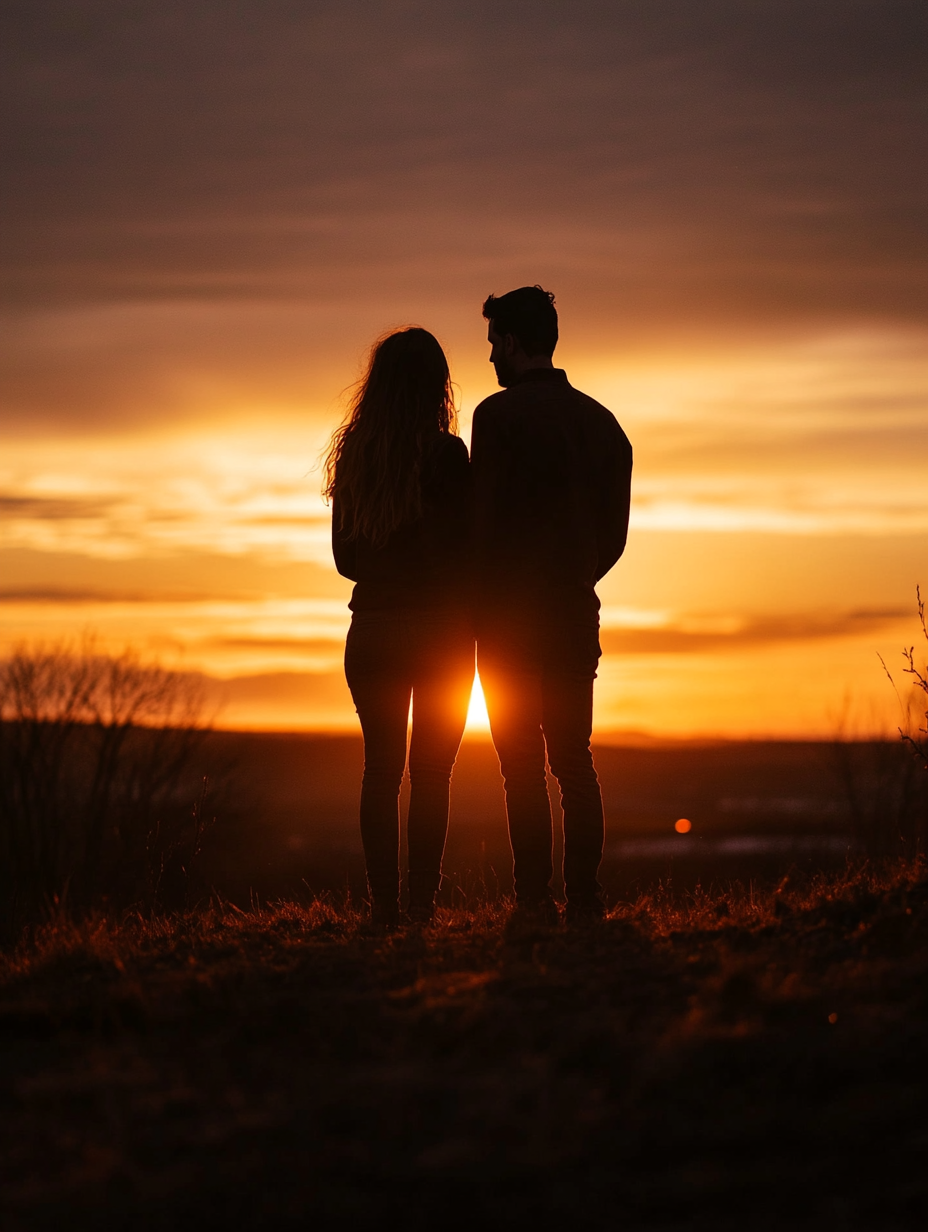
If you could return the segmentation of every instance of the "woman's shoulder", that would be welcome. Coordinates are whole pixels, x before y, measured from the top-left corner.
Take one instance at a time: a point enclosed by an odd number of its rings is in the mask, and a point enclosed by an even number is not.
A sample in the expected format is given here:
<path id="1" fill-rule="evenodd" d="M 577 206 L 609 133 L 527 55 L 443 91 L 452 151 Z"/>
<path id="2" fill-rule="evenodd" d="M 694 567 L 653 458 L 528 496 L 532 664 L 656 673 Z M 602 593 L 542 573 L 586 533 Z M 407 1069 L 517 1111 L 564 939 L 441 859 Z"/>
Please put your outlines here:
<path id="1" fill-rule="evenodd" d="M 440 499 L 452 492 L 458 492 L 463 485 L 468 485 L 470 480 L 470 462 L 466 445 L 461 438 L 444 432 L 432 444 L 427 461 L 423 469 L 422 476 L 424 487 L 430 500 Z"/>
<path id="2" fill-rule="evenodd" d="M 458 463 L 469 460 L 467 446 L 460 437 L 449 433 L 441 433 L 437 442 L 436 456 L 443 461 Z"/>
<path id="3" fill-rule="evenodd" d="M 426 449 L 425 458 L 426 472 L 431 474 L 449 472 L 456 472 L 469 467 L 469 454 L 465 443 L 460 437 L 447 433 L 441 433 L 432 439 Z"/>

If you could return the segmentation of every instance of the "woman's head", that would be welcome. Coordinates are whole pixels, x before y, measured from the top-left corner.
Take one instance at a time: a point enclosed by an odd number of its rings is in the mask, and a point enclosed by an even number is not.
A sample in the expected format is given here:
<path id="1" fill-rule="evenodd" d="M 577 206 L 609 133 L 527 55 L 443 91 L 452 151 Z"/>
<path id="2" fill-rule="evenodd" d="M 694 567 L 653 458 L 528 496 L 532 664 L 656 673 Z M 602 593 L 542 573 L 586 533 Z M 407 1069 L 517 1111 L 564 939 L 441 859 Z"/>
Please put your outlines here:
<path id="1" fill-rule="evenodd" d="M 416 326 L 388 334 L 373 345 L 365 375 L 354 391 L 347 421 L 335 432 L 327 455 L 325 495 L 336 499 L 339 527 L 352 538 L 364 535 L 376 543 L 384 541 L 397 527 L 421 514 L 421 466 L 425 453 L 438 435 L 456 431 L 456 419 L 448 363 L 440 344 L 431 333 Z"/>
<path id="2" fill-rule="evenodd" d="M 454 414 L 448 363 L 440 344 L 432 334 L 420 327 L 410 327 L 382 337 L 372 348 L 366 373 L 352 402 L 353 418 L 368 418 L 394 426 L 400 423 L 448 432 L 452 426 Z"/>

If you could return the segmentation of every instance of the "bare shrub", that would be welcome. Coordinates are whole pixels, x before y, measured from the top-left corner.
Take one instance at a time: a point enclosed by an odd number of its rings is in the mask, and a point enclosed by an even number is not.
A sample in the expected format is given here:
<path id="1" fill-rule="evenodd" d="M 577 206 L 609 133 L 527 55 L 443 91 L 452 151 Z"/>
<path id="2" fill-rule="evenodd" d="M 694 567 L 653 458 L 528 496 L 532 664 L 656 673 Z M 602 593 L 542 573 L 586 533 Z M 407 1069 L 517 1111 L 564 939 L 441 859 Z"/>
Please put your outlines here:
<path id="1" fill-rule="evenodd" d="M 868 854 L 879 856 L 903 854 L 910 856 L 924 853 L 928 837 L 928 704 L 923 716 L 924 724 L 914 718 L 915 711 L 928 701 L 928 665 L 923 670 L 917 666 L 914 645 L 902 650 L 905 665 L 903 672 L 912 678 L 916 696 L 923 695 L 922 703 L 914 707 L 911 698 L 904 699 L 885 661 L 880 657 L 880 662 L 897 695 L 904 720 L 897 730 L 902 743 L 887 740 L 852 741 L 839 739 L 835 746 L 835 762 L 847 802 L 853 831 L 858 843 Z M 923 635 L 928 643 L 925 606 L 918 586 L 916 590 L 918 617 Z"/>
<path id="2" fill-rule="evenodd" d="M 913 688 L 923 695 L 921 704 L 926 706 L 922 716 L 925 722 L 912 731 L 911 712 L 907 711 L 905 729 L 899 728 L 899 734 L 903 741 L 915 755 L 923 770 L 928 770 L 928 663 L 921 669 L 916 665 L 914 645 L 903 649 L 903 657 L 908 665 L 902 670 L 912 678 Z M 921 630 L 927 644 L 928 642 L 928 626 L 926 622 L 925 603 L 917 586 L 916 590 L 918 614 Z M 887 670 L 891 683 L 892 677 Z"/>
<path id="3" fill-rule="evenodd" d="M 913 856 L 924 849 L 928 825 L 928 778 L 900 742 L 891 739 L 877 740 L 838 739 L 832 746 L 834 771 L 843 795 L 855 847 L 866 855 L 880 858 L 904 855 Z"/>
<path id="4" fill-rule="evenodd" d="M 151 907 L 161 900 L 182 901 L 190 860 L 196 855 L 207 818 L 204 776 L 197 760 L 204 732 L 202 687 L 198 678 L 145 663 L 131 650 L 115 656 L 98 653 L 91 640 L 79 647 L 19 648 L 0 666 L 0 925 L 5 931 L 63 909 L 79 914 L 103 905 Z"/>

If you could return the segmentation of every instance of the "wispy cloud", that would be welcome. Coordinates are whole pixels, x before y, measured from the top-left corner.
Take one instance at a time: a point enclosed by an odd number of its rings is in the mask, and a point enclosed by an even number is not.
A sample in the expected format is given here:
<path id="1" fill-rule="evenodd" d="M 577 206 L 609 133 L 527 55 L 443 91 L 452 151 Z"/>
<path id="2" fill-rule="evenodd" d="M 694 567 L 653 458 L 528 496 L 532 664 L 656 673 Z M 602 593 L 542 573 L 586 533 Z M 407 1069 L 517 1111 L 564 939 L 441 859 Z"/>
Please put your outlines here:
<path id="1" fill-rule="evenodd" d="M 276 432 L 272 425 L 259 433 L 235 436 L 229 432 L 196 438 L 62 442 L 52 447 L 20 440 L 6 450 L 4 473 L 0 473 L 0 505 L 6 514 L 0 527 L 0 545 L 115 559 L 196 551 L 330 562 L 330 514 L 320 495 L 320 477 L 315 467 L 323 438 L 317 430 Z"/>
<path id="2" fill-rule="evenodd" d="M 928 447 L 928 335 L 922 331 L 860 330 L 767 340 L 765 345 L 747 342 L 723 352 L 642 357 L 607 368 L 591 366 L 585 385 L 618 413 L 636 446 L 636 468 L 633 489 L 633 526 L 639 529 L 706 531 L 760 531 L 784 534 L 863 534 L 910 533 L 928 529 L 923 458 Z"/>
<path id="3" fill-rule="evenodd" d="M 777 339 L 695 356 L 642 355 L 635 361 L 581 361 L 570 371 L 575 381 L 615 409 L 636 446 L 632 525 L 635 530 L 738 532 L 759 531 L 785 535 L 914 533 L 928 529 L 922 457 L 928 446 L 926 336 L 886 332 Z M 0 544 L 118 559 L 198 550 L 267 559 L 312 560 L 330 568 L 329 513 L 320 496 L 319 455 L 340 411 L 308 407 L 302 419 L 256 411 L 251 424 L 217 424 L 184 433 L 47 438 L 22 435 L 6 444 L 0 478 Z M 465 388 L 465 412 L 474 405 Z"/>
<path id="4" fill-rule="evenodd" d="M 600 356 L 675 331 L 697 335 L 802 322 L 925 323 L 920 23 L 909 0 L 819 0 L 815 3 L 669 0 L 647 5 L 590 0 L 460 4 L 455 0 L 359 7 L 329 0 L 301 8 L 276 0 L 247 15 L 215 0 L 192 0 L 176 12 L 103 0 L 74 23 L 70 0 L 40 6 L 14 3 L 5 10 L 7 122 L 4 271 L 10 292 L 5 366 L 8 422 L 106 425 L 161 422 L 263 404 L 281 408 L 332 397 L 362 344 L 390 322 L 427 318 L 468 366 L 483 360 L 479 305 L 488 290 L 539 279 L 558 290 L 576 339 Z"/>
<path id="5" fill-rule="evenodd" d="M 784 643 L 824 641 L 897 630 L 911 615 L 907 610 L 893 609 L 822 613 L 799 612 L 792 616 L 761 619 L 736 613 L 717 615 L 668 615 L 660 622 L 648 627 L 624 627 L 604 623 L 600 637 L 604 653 L 629 655 L 652 654 L 675 655 L 740 650 L 747 647 L 768 646 Z"/>

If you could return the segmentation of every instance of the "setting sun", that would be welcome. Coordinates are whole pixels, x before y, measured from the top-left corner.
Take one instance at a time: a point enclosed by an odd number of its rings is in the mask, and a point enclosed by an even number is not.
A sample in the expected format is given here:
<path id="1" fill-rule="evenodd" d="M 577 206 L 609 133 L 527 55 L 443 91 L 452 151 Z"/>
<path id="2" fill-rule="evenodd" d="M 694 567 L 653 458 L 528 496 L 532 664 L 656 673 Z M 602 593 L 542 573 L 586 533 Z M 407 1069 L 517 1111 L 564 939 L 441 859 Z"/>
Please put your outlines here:
<path id="1" fill-rule="evenodd" d="M 479 674 L 475 674 L 465 728 L 470 731 L 489 732 L 489 719 L 484 695 Z"/>

